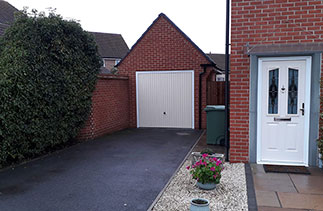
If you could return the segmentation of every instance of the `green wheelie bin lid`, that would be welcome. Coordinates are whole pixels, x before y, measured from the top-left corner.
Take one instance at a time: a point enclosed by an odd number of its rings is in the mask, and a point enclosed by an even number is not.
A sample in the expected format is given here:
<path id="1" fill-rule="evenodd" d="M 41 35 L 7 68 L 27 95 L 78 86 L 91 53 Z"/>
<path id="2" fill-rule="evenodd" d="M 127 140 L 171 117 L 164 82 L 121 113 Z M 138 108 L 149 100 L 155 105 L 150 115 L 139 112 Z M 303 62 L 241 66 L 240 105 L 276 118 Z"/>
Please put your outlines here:
<path id="1" fill-rule="evenodd" d="M 204 109 L 206 112 L 210 111 L 214 111 L 225 110 L 225 106 L 223 105 L 209 105 Z"/>

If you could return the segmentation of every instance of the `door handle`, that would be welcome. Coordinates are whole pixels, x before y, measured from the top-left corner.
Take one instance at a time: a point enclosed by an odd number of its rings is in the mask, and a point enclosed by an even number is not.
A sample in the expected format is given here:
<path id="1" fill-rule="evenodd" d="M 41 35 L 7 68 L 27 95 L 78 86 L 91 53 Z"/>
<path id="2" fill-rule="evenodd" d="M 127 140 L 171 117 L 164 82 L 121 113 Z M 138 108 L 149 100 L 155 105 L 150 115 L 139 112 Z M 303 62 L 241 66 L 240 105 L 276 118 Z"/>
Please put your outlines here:
<path id="1" fill-rule="evenodd" d="M 305 106 L 303 102 L 302 104 L 302 108 L 299 110 L 302 112 L 302 116 L 304 116 L 305 108 L 304 109 Z"/>

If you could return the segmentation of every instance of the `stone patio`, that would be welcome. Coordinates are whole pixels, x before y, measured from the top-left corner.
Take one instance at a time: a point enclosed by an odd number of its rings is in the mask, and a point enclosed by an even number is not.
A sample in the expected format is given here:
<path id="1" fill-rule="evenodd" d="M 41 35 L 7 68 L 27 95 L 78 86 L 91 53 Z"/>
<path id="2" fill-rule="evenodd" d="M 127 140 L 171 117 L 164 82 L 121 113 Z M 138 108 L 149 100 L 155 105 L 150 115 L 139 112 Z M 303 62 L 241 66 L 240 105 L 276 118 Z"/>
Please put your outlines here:
<path id="1" fill-rule="evenodd" d="M 254 186 L 256 194 L 257 203 L 259 211 L 288 211 L 295 210 L 293 211 L 323 210 L 323 172 L 321 169 L 312 167 L 309 168 L 311 175 L 294 174 L 276 173 L 265 173 L 262 165 L 251 164 L 253 174 Z"/>

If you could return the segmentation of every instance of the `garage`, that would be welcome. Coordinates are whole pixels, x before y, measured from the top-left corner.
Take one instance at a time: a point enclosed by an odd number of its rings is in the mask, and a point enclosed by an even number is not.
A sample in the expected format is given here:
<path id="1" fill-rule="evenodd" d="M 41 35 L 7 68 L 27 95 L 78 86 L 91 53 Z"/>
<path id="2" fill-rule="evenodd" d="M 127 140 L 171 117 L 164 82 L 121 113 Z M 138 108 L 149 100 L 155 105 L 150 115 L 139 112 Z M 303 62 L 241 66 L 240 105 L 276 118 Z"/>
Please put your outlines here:
<path id="1" fill-rule="evenodd" d="M 194 128 L 194 70 L 185 70 L 183 71 L 136 71 L 136 96 L 137 120 L 137 127 L 147 127 L 170 128 Z"/>
<path id="2" fill-rule="evenodd" d="M 129 127 L 183 128 L 200 129 L 206 128 L 206 113 L 203 109 L 207 106 L 207 79 L 211 72 L 216 71 L 216 64 L 182 31 L 164 14 L 160 14 L 156 20 L 152 23 L 133 46 L 127 54 L 117 65 L 118 74 L 129 78 L 129 104 L 124 106 L 129 106 Z"/>

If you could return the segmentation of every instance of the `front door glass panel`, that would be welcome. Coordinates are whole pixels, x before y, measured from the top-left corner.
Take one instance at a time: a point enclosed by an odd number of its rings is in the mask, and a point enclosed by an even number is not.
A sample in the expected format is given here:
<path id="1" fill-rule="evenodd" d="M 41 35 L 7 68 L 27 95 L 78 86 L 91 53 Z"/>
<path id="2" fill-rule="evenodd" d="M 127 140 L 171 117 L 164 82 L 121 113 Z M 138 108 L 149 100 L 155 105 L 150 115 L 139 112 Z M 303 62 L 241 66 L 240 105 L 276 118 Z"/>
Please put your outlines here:
<path id="1" fill-rule="evenodd" d="M 288 71 L 288 114 L 297 114 L 298 96 L 298 70 L 296 69 L 289 68 Z"/>
<path id="2" fill-rule="evenodd" d="M 278 112 L 278 92 L 279 74 L 279 70 L 278 68 L 269 71 L 269 87 L 268 108 L 268 113 L 271 114 L 277 114 Z"/>

